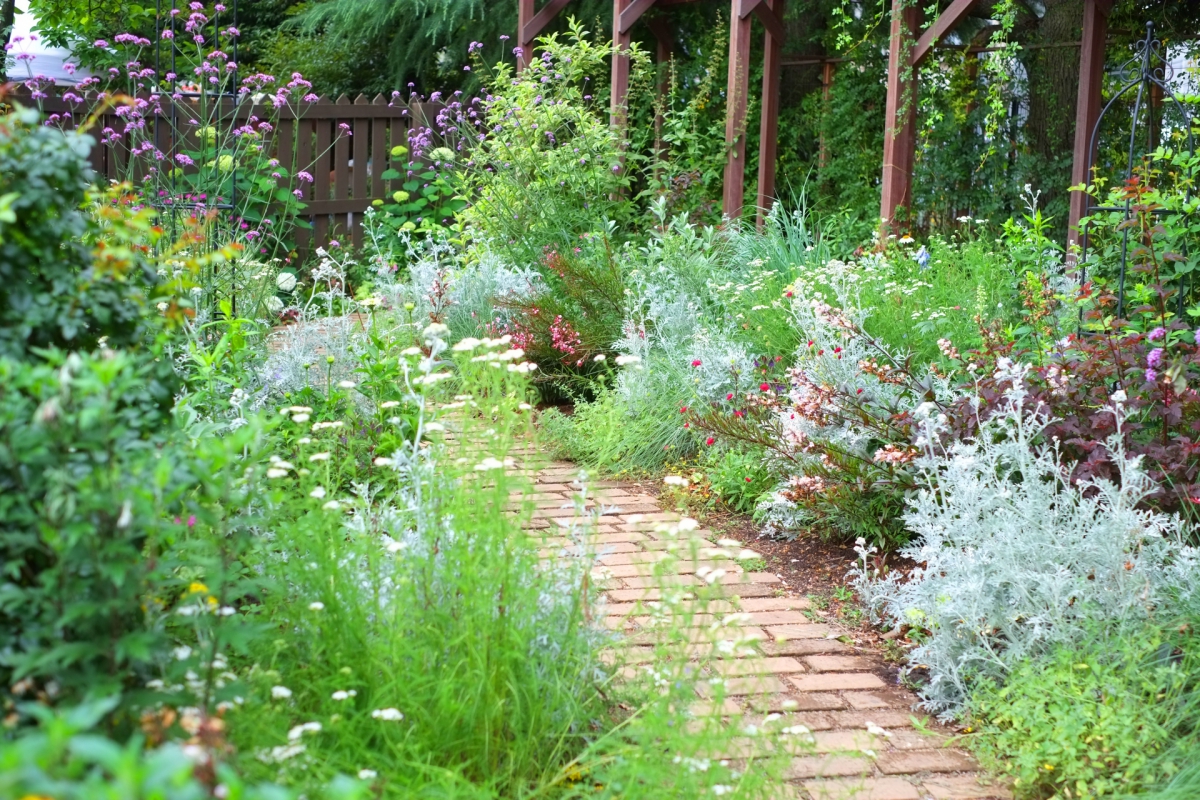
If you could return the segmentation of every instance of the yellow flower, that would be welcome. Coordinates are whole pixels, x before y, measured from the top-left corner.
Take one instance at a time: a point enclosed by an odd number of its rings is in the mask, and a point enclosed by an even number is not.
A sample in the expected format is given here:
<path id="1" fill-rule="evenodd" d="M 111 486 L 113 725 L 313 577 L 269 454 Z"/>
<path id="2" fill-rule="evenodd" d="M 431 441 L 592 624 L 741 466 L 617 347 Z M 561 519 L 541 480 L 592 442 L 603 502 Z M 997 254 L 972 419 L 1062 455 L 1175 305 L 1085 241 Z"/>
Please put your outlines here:
<path id="1" fill-rule="evenodd" d="M 393 198 L 396 203 L 403 203 L 407 201 L 410 196 L 408 192 L 404 191 L 398 191 L 393 194 Z"/>
<path id="2" fill-rule="evenodd" d="M 209 590 L 207 586 L 200 582 L 192 582 L 188 588 L 188 594 L 201 593 L 207 593 Z"/>
<path id="3" fill-rule="evenodd" d="M 1052 771 L 1054 770 L 1054 766 L 1050 764 L 1044 764 L 1043 769 L 1047 771 Z"/>

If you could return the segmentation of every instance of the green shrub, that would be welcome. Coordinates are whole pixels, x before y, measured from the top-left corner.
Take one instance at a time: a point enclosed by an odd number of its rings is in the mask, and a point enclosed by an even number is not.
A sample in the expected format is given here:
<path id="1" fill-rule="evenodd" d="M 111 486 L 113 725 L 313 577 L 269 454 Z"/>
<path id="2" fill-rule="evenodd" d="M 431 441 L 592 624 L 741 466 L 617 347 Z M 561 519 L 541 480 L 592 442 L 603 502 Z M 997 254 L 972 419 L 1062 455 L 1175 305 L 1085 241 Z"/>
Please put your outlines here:
<path id="1" fill-rule="evenodd" d="M 234 771 L 220 764 L 210 773 L 197 774 L 194 745 L 190 750 L 173 743 L 150 749 L 143 736 L 135 736 L 123 745 L 95 733 L 96 726 L 118 703 L 116 696 L 53 712 L 38 706 L 29 706 L 39 719 L 40 729 L 11 742 L 0 740 L 0 796 L 7 798 L 31 798 L 52 797 L 56 800 L 205 800 L 214 796 L 215 784 L 224 787 L 219 795 L 242 800 L 292 800 L 294 793 L 271 785 L 247 785 Z M 317 795 L 324 800 L 353 800 L 366 795 L 367 784 L 340 776 Z"/>
<path id="2" fill-rule="evenodd" d="M 0 197 L 13 196 L 7 207 L 12 220 L 0 222 L 0 357 L 29 359 L 38 348 L 92 350 L 102 338 L 110 348 L 122 348 L 144 340 L 150 303 L 146 290 L 155 277 L 148 261 L 124 247 L 96 258 L 84 239 L 95 239 L 99 229 L 84 212 L 92 172 L 87 157 L 92 141 L 87 135 L 61 132 L 40 125 L 38 112 L 20 109 L 0 118 Z"/>
<path id="3" fill-rule="evenodd" d="M 775 481 L 765 463 L 766 454 L 763 450 L 754 448 L 728 448 L 709 452 L 703 462 L 702 468 L 713 493 L 724 505 L 740 513 L 751 513 L 762 497 L 773 488 Z"/>
<path id="4" fill-rule="evenodd" d="M 1063 797 L 1083 799 L 1133 794 L 1147 785 L 1170 777 L 1186 766 L 1187 752 L 1195 753 L 1200 734 L 1197 724 L 1196 679 L 1200 665 L 1200 647 L 1193 636 L 1149 627 L 1133 636 L 1097 635 L 1080 648 L 1062 647 L 1045 657 L 1026 660 L 1011 672 L 1002 687 L 990 681 L 981 683 L 971 700 L 971 711 L 979 721 L 979 732 L 972 742 L 985 764 L 1012 776 L 1019 797 Z"/>
<path id="5" fill-rule="evenodd" d="M 638 474 L 652 474 L 658 472 L 669 462 L 692 455 L 696 450 L 696 438 L 685 428 L 679 410 L 692 394 L 686 385 L 665 392 L 653 402 L 641 402 L 635 407 L 616 390 L 602 389 L 594 401 L 578 401 L 571 416 L 553 410 L 543 413 L 540 419 L 549 444 L 560 454 L 581 464 L 607 473 L 626 472 Z"/>

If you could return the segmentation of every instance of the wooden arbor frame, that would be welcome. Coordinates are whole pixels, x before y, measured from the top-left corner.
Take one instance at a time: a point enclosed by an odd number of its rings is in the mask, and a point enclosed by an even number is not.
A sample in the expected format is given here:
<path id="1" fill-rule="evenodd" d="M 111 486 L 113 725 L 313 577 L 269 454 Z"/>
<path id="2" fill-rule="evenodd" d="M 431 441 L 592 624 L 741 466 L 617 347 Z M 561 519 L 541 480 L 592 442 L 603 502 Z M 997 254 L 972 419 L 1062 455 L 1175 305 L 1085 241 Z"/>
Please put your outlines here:
<path id="1" fill-rule="evenodd" d="M 728 217 L 739 217 L 743 211 L 744 194 L 746 123 L 749 89 L 749 66 L 753 17 L 759 18 L 766 30 L 757 198 L 758 222 L 762 221 L 774 198 L 780 82 L 785 31 L 783 23 L 784 0 L 731 0 L 730 54 L 727 93 L 726 141 L 728 153 L 724 175 L 723 210 Z M 613 0 L 613 37 L 616 53 L 613 58 L 610 118 L 615 128 L 625 129 L 630 62 L 626 54 L 632 41 L 632 28 L 648 10 L 686 4 L 698 0 Z M 518 69 L 528 66 L 534 41 L 571 0 L 550 0 L 538 11 L 533 0 L 518 0 Z M 661 62 L 670 57 L 672 41 L 668 27 L 659 22 L 650 26 L 657 42 L 657 55 Z"/>
<path id="2" fill-rule="evenodd" d="M 920 31 L 921 11 L 911 0 L 893 0 L 887 84 L 887 96 L 881 202 L 881 218 L 886 228 L 893 228 L 897 211 L 911 203 L 916 137 L 916 70 L 940 40 L 955 29 L 971 12 L 978 0 L 954 0 L 926 30 Z M 1100 115 L 1104 60 L 1104 44 L 1113 0 L 1084 0 L 1080 79 L 1077 102 L 1072 179 L 1074 185 L 1086 182 L 1089 160 L 1089 136 Z M 1086 200 L 1082 193 L 1074 192 L 1071 197 L 1068 225 L 1068 244 L 1078 244 L 1079 220 L 1083 216 Z"/>

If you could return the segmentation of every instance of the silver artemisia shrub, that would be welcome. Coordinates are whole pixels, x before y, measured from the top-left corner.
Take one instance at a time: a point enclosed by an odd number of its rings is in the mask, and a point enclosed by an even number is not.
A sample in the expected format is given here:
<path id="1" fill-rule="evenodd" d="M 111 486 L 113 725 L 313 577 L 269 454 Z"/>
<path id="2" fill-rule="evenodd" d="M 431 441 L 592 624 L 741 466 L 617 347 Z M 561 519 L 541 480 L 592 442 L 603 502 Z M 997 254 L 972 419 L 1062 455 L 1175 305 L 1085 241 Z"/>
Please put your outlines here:
<path id="1" fill-rule="evenodd" d="M 909 500 L 905 521 L 915 538 L 900 554 L 919 565 L 909 574 L 880 576 L 869 564 L 872 551 L 860 541 L 856 588 L 886 623 L 911 629 L 909 638 L 920 643 L 909 653 L 909 671 L 927 669 L 923 705 L 949 718 L 961 709 L 980 678 L 1003 681 L 1015 665 L 1060 645 L 1071 645 L 1097 624 L 1112 629 L 1138 626 L 1159 609 L 1200 600 L 1194 579 L 1200 564 L 1200 552 L 1184 543 L 1180 518 L 1138 508 L 1153 486 L 1137 459 L 1125 458 L 1121 437 L 1124 394 L 1116 393 L 1107 409 L 1116 417 L 1117 433 L 1105 443 L 1120 466 L 1119 481 L 1070 482 L 1071 467 L 1061 463 L 1055 444 L 1041 436 L 1049 419 L 1026 401 L 1022 366 L 1002 361 L 999 375 L 1010 385 L 1001 411 L 982 421 L 976 439 L 949 443 L 945 419 L 929 403 L 917 410 L 921 427 L 920 488 Z"/>

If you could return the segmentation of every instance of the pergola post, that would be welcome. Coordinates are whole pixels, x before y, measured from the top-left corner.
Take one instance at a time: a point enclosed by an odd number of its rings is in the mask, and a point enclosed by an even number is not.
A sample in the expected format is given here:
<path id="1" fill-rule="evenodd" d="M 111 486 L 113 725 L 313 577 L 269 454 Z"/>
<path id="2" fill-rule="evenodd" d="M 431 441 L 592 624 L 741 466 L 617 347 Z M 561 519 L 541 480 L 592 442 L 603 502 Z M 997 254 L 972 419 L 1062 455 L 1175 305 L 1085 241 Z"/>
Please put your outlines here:
<path id="1" fill-rule="evenodd" d="M 731 7 L 730 52 L 726 97 L 727 110 L 726 129 L 727 162 L 724 173 L 723 213 L 732 218 L 740 216 L 744 202 L 745 148 L 749 84 L 749 59 L 751 47 L 752 15 L 758 18 L 768 30 L 766 65 L 774 67 L 775 78 L 771 114 L 767 114 L 767 90 L 770 83 L 770 71 L 764 77 L 764 119 L 776 130 L 778 109 L 778 73 L 782 60 L 780 52 L 771 53 L 773 40 L 781 45 L 785 37 L 785 30 L 780 16 L 776 14 L 775 8 L 782 9 L 782 0 L 732 0 Z M 773 191 L 775 135 L 760 142 L 760 180 L 763 176 L 761 162 L 767 157 L 771 192 Z M 770 158 L 766 152 L 766 148 L 771 150 Z"/>
<path id="2" fill-rule="evenodd" d="M 1086 184 L 1089 179 L 1088 171 L 1091 159 L 1091 137 L 1102 107 L 1102 89 L 1104 69 L 1104 46 L 1113 0 L 1085 0 L 1084 7 L 1080 61 L 1080 80 L 1078 88 L 1072 176 L 1072 185 Z M 1079 225 L 1087 205 L 1087 196 L 1083 191 L 1071 192 L 1068 222 L 1068 250 L 1083 243 Z"/>
<path id="3" fill-rule="evenodd" d="M 782 51 L 783 41 L 768 28 L 765 43 L 760 130 L 760 155 L 758 168 L 757 225 L 761 228 L 775 197 L 775 187 Z M 778 19 L 782 21 L 785 0 L 766 0 L 767 9 Z"/>
<path id="4" fill-rule="evenodd" d="M 968 15 L 978 0 L 954 0 L 917 39 L 923 15 L 917 0 L 893 0 L 887 86 L 881 202 L 881 217 L 884 231 L 895 230 L 895 220 L 898 210 L 909 206 L 912 199 L 912 179 L 916 140 L 916 70 L 942 38 L 955 29 Z M 914 40 L 910 53 L 905 52 L 905 42 Z"/>
<path id="5" fill-rule="evenodd" d="M 659 106 L 664 103 L 669 94 L 671 86 L 670 61 L 674 49 L 669 28 L 661 19 L 652 19 L 647 23 L 656 41 L 656 61 L 659 71 L 657 89 Z M 663 130 L 664 120 L 663 115 L 660 110 L 655 113 L 655 154 L 661 159 L 666 159 L 667 149 L 663 140 Z"/>
<path id="6" fill-rule="evenodd" d="M 827 104 L 830 98 L 835 67 L 833 62 L 824 59 L 821 63 L 822 69 L 822 101 Z M 822 170 L 826 167 L 828 156 L 824 131 L 823 127 L 819 132 L 818 149 L 818 170 Z"/>
<path id="7" fill-rule="evenodd" d="M 749 58 L 751 43 L 751 19 L 740 15 L 741 0 L 732 0 L 731 9 L 730 51 L 727 82 L 726 105 L 727 109 L 726 130 L 727 162 L 724 170 L 722 207 L 725 215 L 734 218 L 740 215 L 744 200 L 743 187 L 745 168 L 745 128 L 749 82 Z"/>
<path id="8" fill-rule="evenodd" d="M 612 126 L 620 131 L 623 139 L 627 120 L 627 100 L 630 72 L 630 61 L 628 53 L 632 38 L 629 27 L 623 26 L 622 13 L 632 4 L 633 0 L 613 0 L 613 39 L 614 51 L 612 61 L 610 101 L 610 118 Z"/>
<path id="9" fill-rule="evenodd" d="M 920 7 L 910 0 L 893 0 L 887 80 L 881 201 L 881 220 L 885 230 L 892 229 L 898 210 L 910 204 L 913 166 L 915 157 L 916 93 L 915 68 L 911 67 L 905 51 L 905 42 L 915 40 L 920 22 Z"/>

